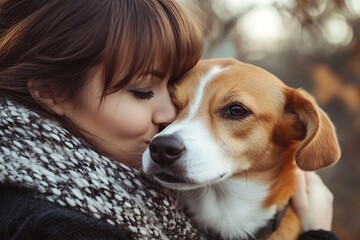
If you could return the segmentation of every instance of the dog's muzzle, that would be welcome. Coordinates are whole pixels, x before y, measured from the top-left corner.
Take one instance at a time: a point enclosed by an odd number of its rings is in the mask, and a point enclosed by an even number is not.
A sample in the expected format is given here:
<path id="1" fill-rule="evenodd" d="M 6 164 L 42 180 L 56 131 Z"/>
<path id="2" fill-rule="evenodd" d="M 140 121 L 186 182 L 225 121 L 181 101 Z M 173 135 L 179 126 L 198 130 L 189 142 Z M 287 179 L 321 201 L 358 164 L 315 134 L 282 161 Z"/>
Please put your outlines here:
<path id="1" fill-rule="evenodd" d="M 150 157 L 151 155 L 152 160 L 162 167 L 169 165 L 173 163 L 181 157 L 185 151 L 185 145 L 182 139 L 175 134 L 171 134 L 173 135 L 158 136 L 153 139 L 149 145 Z"/>

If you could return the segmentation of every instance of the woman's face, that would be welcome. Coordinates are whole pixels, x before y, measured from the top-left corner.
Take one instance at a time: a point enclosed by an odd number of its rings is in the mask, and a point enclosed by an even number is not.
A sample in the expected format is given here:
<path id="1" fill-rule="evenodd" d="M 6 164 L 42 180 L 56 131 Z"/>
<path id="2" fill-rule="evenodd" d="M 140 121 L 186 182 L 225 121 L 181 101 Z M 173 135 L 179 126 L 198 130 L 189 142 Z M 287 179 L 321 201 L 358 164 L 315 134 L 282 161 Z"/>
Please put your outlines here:
<path id="1" fill-rule="evenodd" d="M 84 90 L 84 100 L 82 105 L 75 105 L 70 101 L 61 104 L 62 114 L 76 123 L 84 130 L 89 133 L 92 141 L 94 141 L 98 148 L 103 151 L 112 158 L 129 166 L 139 168 L 141 167 L 141 157 L 143 152 L 154 135 L 159 132 L 159 127 L 164 124 L 168 124 L 173 121 L 176 115 L 176 111 L 171 101 L 167 86 L 168 79 L 163 79 L 158 76 L 156 69 L 150 74 L 131 81 L 129 85 L 116 92 L 106 96 L 100 104 L 102 89 L 101 85 L 102 69 L 100 66 L 95 72 Z"/>

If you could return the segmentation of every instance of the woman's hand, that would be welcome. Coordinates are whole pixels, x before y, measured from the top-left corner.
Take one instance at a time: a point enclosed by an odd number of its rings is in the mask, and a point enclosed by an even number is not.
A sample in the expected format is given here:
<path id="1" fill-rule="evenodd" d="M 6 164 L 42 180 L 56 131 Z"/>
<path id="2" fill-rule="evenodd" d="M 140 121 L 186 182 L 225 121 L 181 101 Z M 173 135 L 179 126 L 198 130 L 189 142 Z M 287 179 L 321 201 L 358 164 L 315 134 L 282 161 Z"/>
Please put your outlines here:
<path id="1" fill-rule="evenodd" d="M 314 172 L 306 172 L 299 169 L 296 172 L 296 189 L 294 194 L 292 198 L 292 205 L 295 211 L 299 217 L 302 225 L 303 231 L 316 230 L 320 229 L 324 230 L 331 231 L 333 215 L 333 203 L 334 197 L 330 190 L 323 182 L 319 175 Z"/>

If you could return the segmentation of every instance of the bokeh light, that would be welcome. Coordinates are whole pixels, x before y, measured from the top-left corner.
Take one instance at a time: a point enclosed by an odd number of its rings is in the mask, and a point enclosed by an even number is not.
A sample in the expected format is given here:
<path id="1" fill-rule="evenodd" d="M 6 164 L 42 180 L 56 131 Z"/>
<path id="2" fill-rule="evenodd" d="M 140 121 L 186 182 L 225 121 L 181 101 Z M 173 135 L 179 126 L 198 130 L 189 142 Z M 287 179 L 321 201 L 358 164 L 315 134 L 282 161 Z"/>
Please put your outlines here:
<path id="1" fill-rule="evenodd" d="M 349 45 L 353 37 L 353 32 L 347 21 L 344 16 L 334 13 L 324 22 L 323 27 L 323 32 L 327 41 L 331 44 L 342 47 Z M 359 4 L 360 6 L 360 2 L 359 0 Z"/>
<path id="2" fill-rule="evenodd" d="M 282 23 L 282 19 L 278 11 L 274 7 L 270 6 L 265 7 L 259 7 L 251 10 L 247 13 L 239 20 L 237 25 L 237 29 L 240 33 L 239 34 L 244 36 L 243 38 L 244 42 L 243 43 L 247 45 L 250 50 L 258 51 L 263 50 L 277 50 L 282 45 L 278 43 L 284 40 L 288 37 L 287 31 Z"/>

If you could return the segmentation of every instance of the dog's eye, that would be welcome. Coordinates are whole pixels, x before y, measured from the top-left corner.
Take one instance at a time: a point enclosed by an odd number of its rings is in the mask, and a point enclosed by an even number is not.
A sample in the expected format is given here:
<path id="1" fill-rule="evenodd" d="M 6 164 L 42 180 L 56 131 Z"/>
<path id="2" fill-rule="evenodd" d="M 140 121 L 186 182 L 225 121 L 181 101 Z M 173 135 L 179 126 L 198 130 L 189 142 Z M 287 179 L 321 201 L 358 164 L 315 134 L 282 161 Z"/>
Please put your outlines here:
<path id="1" fill-rule="evenodd" d="M 241 117 L 247 114 L 248 112 L 243 106 L 239 105 L 233 105 L 231 106 L 230 106 L 229 110 L 229 114 L 232 116 L 237 117 Z"/>
<path id="2" fill-rule="evenodd" d="M 227 118 L 236 119 L 240 119 L 244 118 L 250 114 L 251 112 L 245 108 L 245 107 L 240 104 L 231 104 L 230 106 L 226 107 L 224 113 L 223 111 L 223 116 Z"/>

